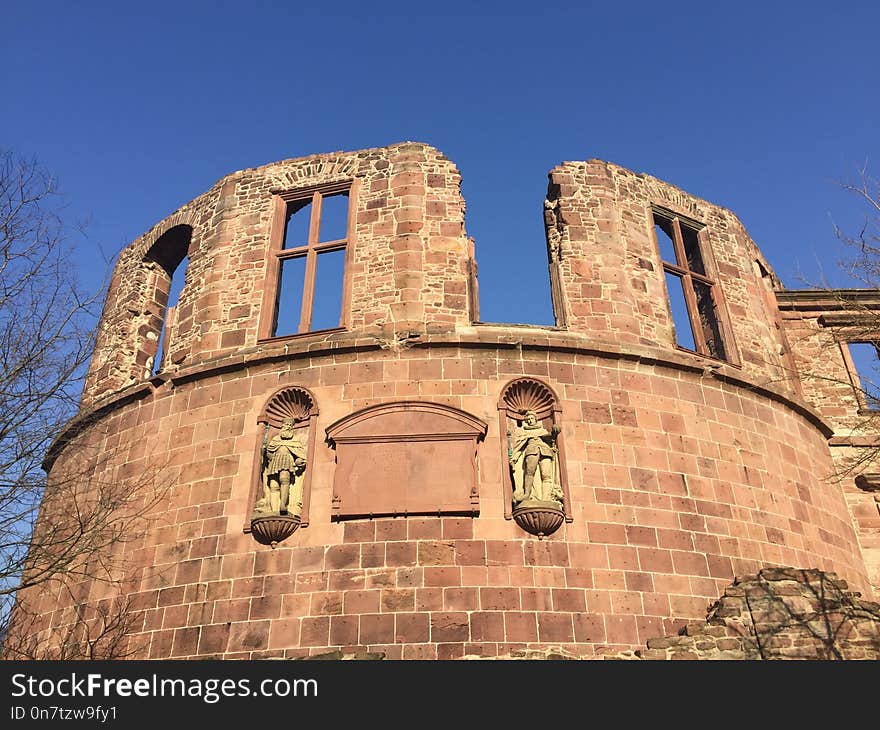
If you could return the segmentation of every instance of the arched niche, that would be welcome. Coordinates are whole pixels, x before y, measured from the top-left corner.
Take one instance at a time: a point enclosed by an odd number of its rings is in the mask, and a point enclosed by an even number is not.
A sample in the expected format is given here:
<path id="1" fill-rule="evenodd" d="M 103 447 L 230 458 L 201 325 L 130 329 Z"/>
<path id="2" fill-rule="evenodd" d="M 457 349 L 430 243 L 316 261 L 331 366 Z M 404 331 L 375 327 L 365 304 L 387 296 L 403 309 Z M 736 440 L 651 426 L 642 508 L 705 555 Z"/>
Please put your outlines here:
<path id="1" fill-rule="evenodd" d="M 173 290 L 182 293 L 186 270 L 186 260 L 191 249 L 193 228 L 187 224 L 180 224 L 172 227 L 157 238 L 144 255 L 143 264 L 146 270 L 147 282 L 146 322 L 139 333 L 140 337 L 136 365 L 143 367 L 145 378 L 164 369 L 169 359 L 170 332 L 176 323 L 176 306 L 169 306 L 169 296 Z"/>
<path id="2" fill-rule="evenodd" d="M 369 407 L 355 412 L 331 424 L 326 431 L 328 443 L 336 450 L 332 515 L 334 519 L 416 515 L 476 515 L 480 512 L 476 457 L 477 443 L 485 438 L 487 424 L 479 418 L 451 406 L 423 401 L 401 401 Z"/>
<path id="3" fill-rule="evenodd" d="M 248 506 L 251 511 L 248 515 L 244 529 L 246 533 L 251 532 L 251 519 L 256 516 L 278 513 L 280 505 L 275 503 L 275 491 L 280 491 L 280 485 L 272 485 L 274 474 L 269 468 L 273 460 L 273 446 L 289 434 L 283 432 L 286 421 L 291 425 L 292 437 L 285 440 L 297 442 L 302 446 L 295 449 L 296 455 L 303 456 L 305 463 L 300 474 L 292 474 L 286 507 L 289 514 L 299 516 L 301 528 L 309 525 L 309 508 L 316 439 L 316 426 L 319 413 L 315 398 L 309 390 L 298 386 L 288 386 L 274 393 L 268 401 L 257 419 L 261 434 L 260 443 L 255 453 Z"/>
<path id="4" fill-rule="evenodd" d="M 557 396 L 549 386 L 539 380 L 531 378 L 518 378 L 508 383 L 503 389 L 497 405 L 501 439 L 503 474 L 504 508 L 505 519 L 514 519 L 515 498 L 522 498 L 524 490 L 530 490 L 523 483 L 526 469 L 524 452 L 528 449 L 529 424 L 527 414 L 534 413 L 534 429 L 536 434 L 543 434 L 543 444 L 530 448 L 537 453 L 532 466 L 535 476 L 541 479 L 544 468 L 545 455 L 552 468 L 547 469 L 551 481 L 535 487 L 536 491 L 543 488 L 546 493 L 538 495 L 538 499 L 545 497 L 547 501 L 558 498 L 566 522 L 573 521 L 566 468 L 564 438 L 561 426 L 562 412 Z"/>

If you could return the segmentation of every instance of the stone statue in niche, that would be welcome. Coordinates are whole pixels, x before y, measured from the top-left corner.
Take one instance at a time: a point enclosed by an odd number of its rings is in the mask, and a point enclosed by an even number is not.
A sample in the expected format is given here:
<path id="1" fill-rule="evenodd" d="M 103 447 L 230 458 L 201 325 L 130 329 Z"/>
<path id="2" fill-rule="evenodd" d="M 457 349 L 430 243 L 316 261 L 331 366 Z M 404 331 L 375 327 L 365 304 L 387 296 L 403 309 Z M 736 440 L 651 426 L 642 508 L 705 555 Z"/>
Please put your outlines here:
<path id="1" fill-rule="evenodd" d="M 563 493 L 559 478 L 559 462 L 557 440 L 561 428 L 556 424 L 552 424 L 549 431 L 539 419 L 535 411 L 530 409 L 525 412 L 521 426 L 513 433 L 508 428 L 508 456 L 513 478 L 513 501 L 515 506 L 531 501 L 556 502 L 561 506 L 563 501 Z"/>
<path id="2" fill-rule="evenodd" d="M 307 464 L 306 447 L 296 432 L 296 418 L 288 418 L 283 421 L 279 433 L 263 445 L 262 462 L 262 474 L 263 496 L 257 503 L 254 510 L 254 516 L 281 515 L 301 516 L 303 507 L 303 482 Z"/>

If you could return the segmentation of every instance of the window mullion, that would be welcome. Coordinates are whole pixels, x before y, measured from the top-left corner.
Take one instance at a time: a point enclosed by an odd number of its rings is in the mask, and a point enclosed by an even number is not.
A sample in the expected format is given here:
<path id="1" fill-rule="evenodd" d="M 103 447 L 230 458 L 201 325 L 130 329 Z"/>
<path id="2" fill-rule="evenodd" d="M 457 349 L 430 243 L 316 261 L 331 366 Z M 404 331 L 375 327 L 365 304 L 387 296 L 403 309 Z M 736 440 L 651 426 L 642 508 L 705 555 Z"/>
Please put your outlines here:
<path id="1" fill-rule="evenodd" d="M 682 276 L 682 282 L 684 294 L 697 352 L 704 355 L 708 354 L 708 348 L 703 330 L 702 323 L 699 316 L 699 311 L 696 297 L 690 273 L 688 273 Z"/>
<path id="2" fill-rule="evenodd" d="M 301 315 L 299 333 L 309 332 L 311 327 L 312 309 L 317 261 L 316 247 L 318 242 L 320 227 L 322 196 L 317 190 L 313 195 L 309 232 L 308 249 L 306 256 Z"/>

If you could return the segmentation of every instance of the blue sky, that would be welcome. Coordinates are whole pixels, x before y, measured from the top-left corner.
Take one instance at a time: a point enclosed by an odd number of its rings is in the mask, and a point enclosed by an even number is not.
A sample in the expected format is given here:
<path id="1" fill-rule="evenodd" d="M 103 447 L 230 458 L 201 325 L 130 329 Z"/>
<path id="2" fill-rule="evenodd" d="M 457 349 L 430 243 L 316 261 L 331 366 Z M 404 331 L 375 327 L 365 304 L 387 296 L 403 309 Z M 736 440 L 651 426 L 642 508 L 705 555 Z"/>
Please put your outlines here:
<path id="1" fill-rule="evenodd" d="M 97 286 L 102 269 L 99 250 L 111 255 L 229 172 L 286 158 L 416 140 L 436 145 L 456 163 L 463 174 L 467 233 L 476 239 L 483 321 L 551 322 L 541 215 L 547 172 L 561 161 L 600 158 L 661 178 L 736 212 L 787 286 L 797 288 L 825 277 L 836 285 L 849 285 L 834 269 L 843 249 L 834 237 L 833 222 L 856 230 L 865 210 L 837 186 L 865 167 L 880 176 L 878 83 L 880 2 L 615 3 L 298 2 L 31 2 L 4 0 L 3 9 L 0 144 L 37 159 L 56 174 L 67 199 L 70 219 L 90 219 L 86 237 L 77 241 L 85 283 Z M 511 283 L 531 277 L 537 282 L 528 301 L 520 301 Z"/>

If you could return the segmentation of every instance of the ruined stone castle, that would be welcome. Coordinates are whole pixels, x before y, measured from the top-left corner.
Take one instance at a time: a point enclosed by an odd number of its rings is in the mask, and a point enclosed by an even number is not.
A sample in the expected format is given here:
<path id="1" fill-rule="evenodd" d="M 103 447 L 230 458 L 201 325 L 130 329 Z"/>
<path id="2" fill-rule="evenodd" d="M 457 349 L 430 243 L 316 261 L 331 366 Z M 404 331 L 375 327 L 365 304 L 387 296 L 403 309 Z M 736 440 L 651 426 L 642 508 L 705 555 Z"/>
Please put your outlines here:
<path id="1" fill-rule="evenodd" d="M 564 162 L 551 170 L 543 208 L 554 327 L 480 322 L 474 243 L 466 234 L 460 174 L 453 162 L 427 144 L 408 142 L 381 148 L 309 156 L 231 173 L 125 248 L 114 270 L 79 414 L 46 456 L 50 481 L 70 472 L 86 447 L 104 455 L 89 477 L 133 491 L 150 485 L 138 507 L 139 526 L 115 546 L 114 582 L 82 581 L 69 590 L 24 591 L 20 598 L 40 618 L 33 635 L 51 644 L 78 605 L 106 605 L 128 596 L 127 645 L 135 658 L 294 658 L 330 652 L 380 652 L 389 658 L 424 659 L 503 656 L 557 647 L 568 655 L 590 658 L 671 646 L 657 641 L 706 620 L 707 610 L 738 579 L 781 567 L 804 570 L 810 587 L 822 576 L 866 604 L 880 587 L 880 520 L 874 474 L 846 466 L 875 442 L 861 423 L 869 410 L 842 333 L 874 295 L 786 291 L 735 215 L 663 181 L 599 160 Z M 167 294 L 189 260 L 178 303 L 170 307 Z"/>

